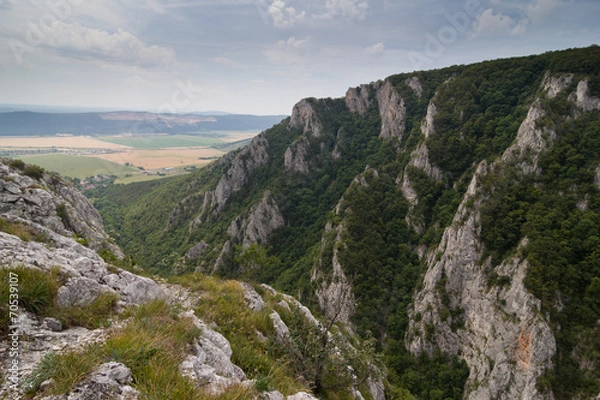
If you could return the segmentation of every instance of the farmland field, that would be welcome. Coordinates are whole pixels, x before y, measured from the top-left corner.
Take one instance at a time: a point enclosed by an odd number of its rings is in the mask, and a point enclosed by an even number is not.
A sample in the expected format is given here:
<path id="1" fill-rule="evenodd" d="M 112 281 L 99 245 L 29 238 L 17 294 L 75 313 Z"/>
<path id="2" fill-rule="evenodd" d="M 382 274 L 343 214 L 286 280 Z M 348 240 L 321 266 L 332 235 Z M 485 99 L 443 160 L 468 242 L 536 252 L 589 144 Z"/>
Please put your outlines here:
<path id="1" fill-rule="evenodd" d="M 128 147 L 123 145 L 97 140 L 97 138 L 82 136 L 69 136 L 67 137 L 0 137 L 0 148 L 59 148 L 94 149 L 122 149 Z"/>
<path id="2" fill-rule="evenodd" d="M 46 169 L 60 174 L 67 177 L 83 179 L 95 175 L 110 175 L 123 176 L 127 174 L 133 174 L 138 172 L 137 168 L 122 165 L 112 162 L 93 157 L 86 157 L 62 154 L 49 154 L 45 155 L 22 156 L 18 157 L 27 163 L 36 164 Z"/>
<path id="3" fill-rule="evenodd" d="M 200 136 L 186 135 L 148 135 L 146 136 L 101 136 L 97 137 L 98 140 L 109 143 L 139 149 L 162 149 L 171 148 L 194 147 L 204 147 L 222 143 L 224 142 L 218 138 Z"/>
<path id="4" fill-rule="evenodd" d="M 147 149 L 129 150 L 122 152 L 107 154 L 103 154 L 94 156 L 102 159 L 124 165 L 126 163 L 149 170 L 160 168 L 176 167 L 190 165 L 204 165 L 210 162 L 212 158 L 220 157 L 224 154 L 222 151 L 208 147 L 203 148 L 177 149 L 161 149 L 153 150 Z"/>
<path id="5" fill-rule="evenodd" d="M 82 179 L 97 175 L 117 175 L 119 184 L 139 180 L 155 179 L 162 176 L 187 172 L 183 167 L 195 166 L 200 167 L 209 163 L 229 151 L 247 143 L 239 141 L 250 139 L 258 133 L 253 131 L 221 131 L 186 135 L 104 136 L 65 136 L 43 137 L 0 137 L 0 150 L 5 156 L 19 158 L 28 163 L 36 164 L 65 176 Z M 147 170 L 142 173 L 137 167 Z"/>

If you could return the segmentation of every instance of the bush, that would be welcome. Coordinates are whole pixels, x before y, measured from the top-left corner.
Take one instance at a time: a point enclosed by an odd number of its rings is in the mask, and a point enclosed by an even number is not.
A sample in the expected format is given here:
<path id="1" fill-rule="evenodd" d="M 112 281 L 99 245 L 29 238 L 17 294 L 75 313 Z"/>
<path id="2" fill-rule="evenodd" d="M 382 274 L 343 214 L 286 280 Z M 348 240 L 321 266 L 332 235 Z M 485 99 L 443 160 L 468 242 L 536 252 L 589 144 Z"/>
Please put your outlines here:
<path id="1" fill-rule="evenodd" d="M 43 175 L 45 171 L 42 167 L 35 165 L 28 164 L 30 165 L 26 165 L 23 169 L 23 174 L 28 176 L 34 179 L 39 180 L 43 178 Z"/>
<path id="2" fill-rule="evenodd" d="M 10 161 L 8 165 L 12 168 L 15 169 L 21 170 L 25 168 L 25 164 L 22 160 L 18 159 L 13 159 L 15 160 Z"/>

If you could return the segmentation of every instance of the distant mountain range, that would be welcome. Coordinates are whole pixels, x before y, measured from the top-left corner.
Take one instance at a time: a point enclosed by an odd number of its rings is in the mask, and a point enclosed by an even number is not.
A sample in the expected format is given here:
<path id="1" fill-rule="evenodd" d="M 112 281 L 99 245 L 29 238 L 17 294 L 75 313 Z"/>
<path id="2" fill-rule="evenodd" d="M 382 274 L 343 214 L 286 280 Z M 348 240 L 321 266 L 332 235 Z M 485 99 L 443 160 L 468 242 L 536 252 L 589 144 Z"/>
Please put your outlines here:
<path id="1" fill-rule="evenodd" d="M 0 110 L 0 136 L 28 136 L 37 135 L 44 136 L 60 134 L 88 135 L 109 134 L 140 134 L 167 133 L 171 134 L 194 133 L 212 131 L 232 131 L 264 130 L 278 123 L 287 116 L 281 115 L 272 115 L 264 116 L 237 114 L 226 114 L 216 112 L 212 115 L 207 113 L 187 114 L 161 114 L 145 112 L 128 111 L 61 113 L 22 111 L 1 111 L 10 108 L 3 106 Z"/>

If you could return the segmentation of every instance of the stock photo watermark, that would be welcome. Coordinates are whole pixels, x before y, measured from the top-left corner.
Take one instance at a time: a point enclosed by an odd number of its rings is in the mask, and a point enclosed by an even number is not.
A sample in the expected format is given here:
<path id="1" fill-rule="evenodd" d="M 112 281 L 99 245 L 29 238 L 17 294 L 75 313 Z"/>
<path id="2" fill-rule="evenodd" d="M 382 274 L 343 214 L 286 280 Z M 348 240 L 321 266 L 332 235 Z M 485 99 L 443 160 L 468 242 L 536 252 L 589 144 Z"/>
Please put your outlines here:
<path id="1" fill-rule="evenodd" d="M 452 45 L 460 35 L 466 33 L 472 24 L 472 21 L 478 17 L 483 11 L 482 7 L 479 0 L 467 0 L 463 10 L 452 14 L 444 12 L 444 17 L 448 23 L 442 26 L 434 33 L 430 32 L 424 35 L 426 40 L 424 46 L 423 51 L 419 52 L 412 51 L 407 54 L 414 70 L 424 70 L 431 66 L 434 60 L 444 54 L 448 46 Z"/>
<path id="2" fill-rule="evenodd" d="M 35 49 L 43 44 L 47 41 L 49 35 L 54 31 L 56 22 L 65 20 L 71 16 L 73 12 L 72 6 L 76 6 L 82 4 L 84 0 L 48 0 L 41 5 L 43 12 L 38 19 L 30 20 L 26 25 L 24 31 L 24 37 L 22 39 L 10 39 L 9 45 L 18 64 L 23 64 L 25 56 L 35 51 Z M 3 0 L 6 3 L 16 4 L 15 0 Z M 0 0 L 0 5 L 4 4 Z"/>
<path id="3" fill-rule="evenodd" d="M 9 292 L 8 304 L 9 330 L 8 338 L 9 342 L 9 347 L 8 351 L 9 359 L 9 365 L 7 369 L 7 375 L 6 379 L 9 383 L 10 390 L 18 391 L 20 380 L 20 362 L 21 348 L 20 341 L 21 329 L 19 319 L 19 275 L 11 271 L 8 276 Z"/>
<path id="4" fill-rule="evenodd" d="M 177 79 L 174 83 L 175 88 L 171 94 L 170 101 L 162 104 L 158 107 L 158 113 L 169 113 L 173 114 L 188 108 L 196 98 L 196 93 L 200 93 L 204 90 L 199 87 L 194 87 L 189 78 L 186 83 L 185 83 Z"/>

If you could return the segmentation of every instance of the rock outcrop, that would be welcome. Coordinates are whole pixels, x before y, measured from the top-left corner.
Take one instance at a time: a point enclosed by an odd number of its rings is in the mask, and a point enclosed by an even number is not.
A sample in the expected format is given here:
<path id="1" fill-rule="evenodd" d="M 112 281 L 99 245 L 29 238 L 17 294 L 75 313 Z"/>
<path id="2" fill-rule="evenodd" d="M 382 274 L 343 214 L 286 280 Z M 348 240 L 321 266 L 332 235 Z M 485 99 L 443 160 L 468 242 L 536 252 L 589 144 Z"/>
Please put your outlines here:
<path id="1" fill-rule="evenodd" d="M 386 80 L 373 83 L 369 85 L 362 85 L 356 88 L 351 88 L 346 91 L 345 102 L 349 110 L 360 115 L 364 115 L 372 104 L 371 93 L 376 101 L 380 117 L 382 121 L 380 134 L 380 138 L 385 139 L 401 139 L 405 129 L 406 108 L 405 103 L 394 86 L 389 80 Z"/>
<path id="2" fill-rule="evenodd" d="M 364 84 L 355 88 L 349 88 L 346 93 L 345 98 L 345 102 L 348 109 L 352 112 L 357 113 L 362 116 L 366 113 L 371 103 L 370 94 L 372 85 Z"/>
<path id="3" fill-rule="evenodd" d="M 335 319 L 351 328 L 354 326 L 349 319 L 354 315 L 356 302 L 352 290 L 352 286 L 343 270 L 342 266 L 339 260 L 339 251 L 344 245 L 342 237 L 344 230 L 343 220 L 340 224 L 334 227 L 331 221 L 327 223 L 321 243 L 320 256 L 316 265 L 312 272 L 311 280 L 317 284 L 317 288 L 315 291 L 320 307 L 323 311 L 325 316 L 328 320 Z M 332 254 L 331 259 L 325 259 L 324 256 L 326 248 L 332 248 Z M 342 199 L 336 208 L 336 214 L 339 215 Z"/>
<path id="4" fill-rule="evenodd" d="M 204 194 L 204 198 L 201 210 L 199 216 L 192 224 L 192 228 L 203 221 L 211 215 L 219 215 L 232 195 L 243 187 L 251 173 L 257 168 L 267 163 L 269 157 L 268 152 L 268 142 L 262 133 L 254 137 L 249 145 L 238 153 L 229 153 L 235 155 L 224 158 L 222 162 L 231 162 L 231 166 L 219 181 L 214 191 L 209 191 Z"/>
<path id="5" fill-rule="evenodd" d="M 93 250 L 110 249 L 118 258 L 124 255 L 104 231 L 102 220 L 98 212 L 84 196 L 72 185 L 63 180 L 54 174 L 43 172 L 35 174 L 25 175 L 22 168 L 11 167 L 11 163 L 7 160 L 0 160 L 0 213 L 17 217 L 45 227 L 63 236 L 71 236 L 76 235 L 86 241 Z"/>
<path id="6" fill-rule="evenodd" d="M 309 171 L 309 163 L 308 159 L 310 144 L 306 136 L 301 137 L 287 148 L 284 154 L 284 165 L 286 170 L 298 173 L 305 173 Z"/>
<path id="7" fill-rule="evenodd" d="M 385 80 L 376 90 L 376 97 L 379 109 L 379 113 L 382 121 L 381 126 L 380 138 L 385 139 L 393 139 L 401 140 L 405 129 L 406 106 L 404 101 L 395 88 L 389 80 Z"/>
<path id="8" fill-rule="evenodd" d="M 293 106 L 291 117 L 289 124 L 289 128 L 303 128 L 303 133 L 309 138 L 316 138 L 321 136 L 323 127 L 313 107 L 310 103 L 311 99 L 304 99 Z"/>
<path id="9" fill-rule="evenodd" d="M 184 361 L 180 364 L 179 369 L 182 375 L 189 378 L 199 386 L 207 389 L 208 393 L 216 395 L 222 393 L 231 385 L 240 383 L 246 380 L 246 375 L 239 367 L 231 362 L 232 351 L 229 342 L 220 334 L 209 327 L 199 319 L 190 311 L 185 314 L 186 317 L 192 318 L 194 325 L 200 329 L 201 333 L 199 338 L 195 340 L 192 353 L 188 355 Z"/>

